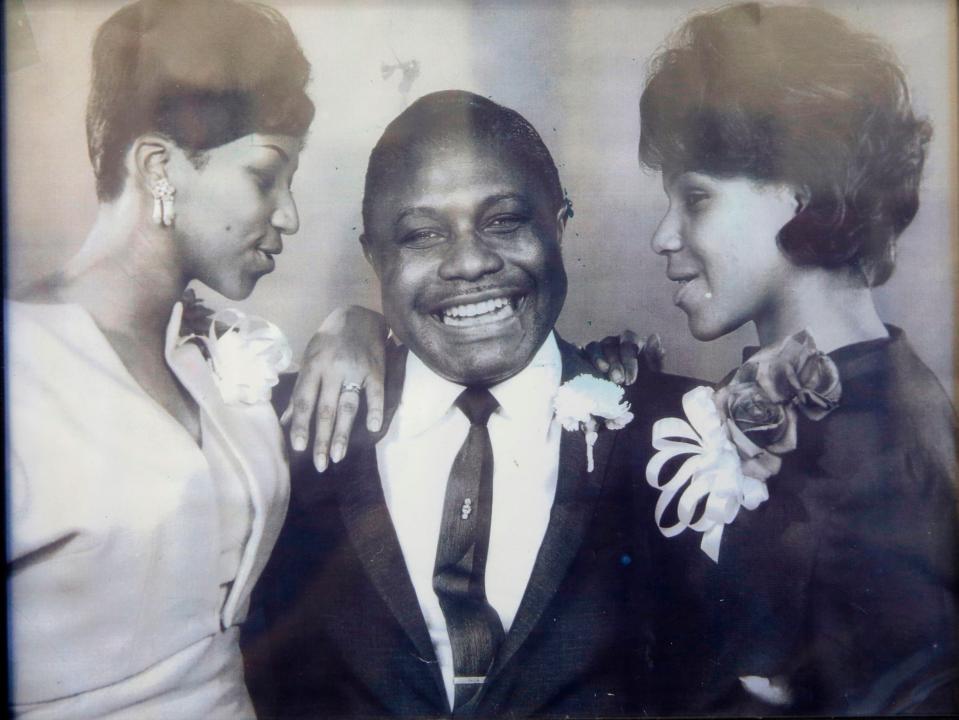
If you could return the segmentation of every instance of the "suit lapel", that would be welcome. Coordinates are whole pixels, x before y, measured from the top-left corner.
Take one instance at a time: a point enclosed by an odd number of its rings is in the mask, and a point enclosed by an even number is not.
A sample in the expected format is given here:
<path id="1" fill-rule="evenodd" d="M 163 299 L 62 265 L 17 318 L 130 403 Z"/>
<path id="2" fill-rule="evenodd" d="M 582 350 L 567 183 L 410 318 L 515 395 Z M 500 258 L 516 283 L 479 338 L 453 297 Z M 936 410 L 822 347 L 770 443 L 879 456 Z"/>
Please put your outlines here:
<path id="1" fill-rule="evenodd" d="M 594 446 L 594 471 L 587 473 L 587 457 L 584 433 L 562 431 L 556 494 L 545 536 L 539 552 L 528 584 L 513 624 L 498 652 L 487 680 L 487 687 L 503 669 L 526 640 L 555 595 L 570 566 L 580 549 L 604 483 L 607 464 L 615 433 L 601 430 Z M 562 382 L 581 374 L 596 374 L 594 369 L 583 359 L 575 348 L 557 336 L 563 364 Z"/>
<path id="2" fill-rule="evenodd" d="M 375 444 L 386 432 L 400 400 L 405 372 L 406 348 L 388 347 L 386 394 L 382 430 L 374 434 L 366 432 L 364 417 L 356 420 L 359 435 L 354 437 L 347 459 L 337 472 L 340 513 L 355 552 L 376 590 L 414 645 L 420 658 L 428 660 L 427 665 L 445 706 L 447 696 L 433 647 L 386 503 L 378 470 Z"/>
<path id="3" fill-rule="evenodd" d="M 432 644 L 404 561 L 399 543 L 385 500 L 378 471 L 375 448 L 369 447 L 361 450 L 346 476 L 340 479 L 340 512 L 357 555 L 375 588 L 416 647 L 420 657 L 435 660 Z M 438 681 L 442 688 L 442 680 L 437 672 Z"/>

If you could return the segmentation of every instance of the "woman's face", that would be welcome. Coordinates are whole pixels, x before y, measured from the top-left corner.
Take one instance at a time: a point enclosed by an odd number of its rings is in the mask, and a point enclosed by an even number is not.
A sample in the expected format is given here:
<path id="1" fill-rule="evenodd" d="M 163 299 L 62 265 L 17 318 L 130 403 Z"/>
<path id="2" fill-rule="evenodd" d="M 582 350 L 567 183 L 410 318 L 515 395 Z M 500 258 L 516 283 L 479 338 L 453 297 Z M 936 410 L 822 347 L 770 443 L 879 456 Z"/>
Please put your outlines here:
<path id="1" fill-rule="evenodd" d="M 743 176 L 719 177 L 699 172 L 663 173 L 664 187 L 670 204 L 652 239 L 653 250 L 667 258 L 666 275 L 677 284 L 673 302 L 686 313 L 691 334 L 698 340 L 712 340 L 732 331 L 750 321 L 762 321 L 764 316 L 774 314 L 788 291 L 789 279 L 796 268 L 779 248 L 776 239 L 780 229 L 796 214 L 798 203 L 796 192 L 787 185 L 762 183 Z"/>
<path id="2" fill-rule="evenodd" d="M 172 152 L 167 169 L 169 180 L 176 187 L 174 233 L 187 278 L 199 280 L 214 290 L 233 300 L 243 299 L 250 294 L 259 278 L 274 269 L 274 256 L 282 252 L 282 235 L 295 233 L 299 225 L 297 210 L 291 191 L 292 178 L 297 168 L 302 139 L 288 136 L 251 134 L 205 152 L 201 162 L 195 164 L 181 151 Z"/>

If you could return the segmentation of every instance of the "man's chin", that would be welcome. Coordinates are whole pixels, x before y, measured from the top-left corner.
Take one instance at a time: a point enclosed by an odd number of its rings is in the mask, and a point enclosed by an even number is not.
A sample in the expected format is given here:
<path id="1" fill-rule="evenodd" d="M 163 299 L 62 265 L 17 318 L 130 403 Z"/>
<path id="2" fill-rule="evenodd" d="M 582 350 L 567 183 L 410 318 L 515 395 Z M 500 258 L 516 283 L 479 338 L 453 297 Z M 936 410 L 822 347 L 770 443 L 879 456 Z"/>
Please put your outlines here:
<path id="1" fill-rule="evenodd" d="M 538 344 L 533 348 L 531 339 L 518 324 L 513 332 L 492 335 L 475 329 L 459 329 L 452 339 L 444 333 L 440 342 L 430 343 L 428 351 L 424 346 L 422 353 L 413 344 L 409 348 L 438 374 L 456 383 L 466 385 L 491 385 L 502 381 L 520 372 L 530 361 L 538 349 Z"/>
<path id="2" fill-rule="evenodd" d="M 445 360 L 442 367 L 433 369 L 439 374 L 456 383 L 468 386 L 478 385 L 485 386 L 491 386 L 503 381 L 517 374 L 524 369 L 531 359 L 530 355 L 518 353 L 513 357 L 509 357 L 499 354 L 488 356 L 484 353 L 480 355 L 473 355 L 463 358 L 461 363 L 451 362 L 452 358 Z"/>

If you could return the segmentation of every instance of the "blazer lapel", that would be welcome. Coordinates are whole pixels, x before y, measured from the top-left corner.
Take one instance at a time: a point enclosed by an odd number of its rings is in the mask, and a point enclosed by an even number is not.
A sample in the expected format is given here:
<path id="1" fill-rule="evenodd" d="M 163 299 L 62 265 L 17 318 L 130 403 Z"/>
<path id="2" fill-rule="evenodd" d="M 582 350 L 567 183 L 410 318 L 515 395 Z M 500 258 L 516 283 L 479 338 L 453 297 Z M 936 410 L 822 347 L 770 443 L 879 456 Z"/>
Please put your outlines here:
<path id="1" fill-rule="evenodd" d="M 594 471 L 587 473 L 587 457 L 584 433 L 563 431 L 560 447 L 560 457 L 556 494 L 545 536 L 514 622 L 499 651 L 487 679 L 487 687 L 508 663 L 530 634 L 565 578 L 569 567 L 580 549 L 604 483 L 608 457 L 616 434 L 608 431 L 600 431 L 594 447 Z M 581 374 L 597 374 L 590 364 L 581 358 L 578 350 L 557 336 L 563 363 L 562 382 Z"/>
<path id="2" fill-rule="evenodd" d="M 252 513 L 250 532 L 244 545 L 236 575 L 221 612 L 221 623 L 225 628 L 233 624 L 245 613 L 252 587 L 263 568 L 275 543 L 287 511 L 289 492 L 288 469 L 283 455 L 281 431 L 275 414 L 269 403 L 231 406 L 226 405 L 198 348 L 192 345 L 177 347 L 174 336 L 167 341 L 167 362 L 203 410 L 226 450 L 233 455 L 240 478 L 248 490 Z"/>
<path id="3" fill-rule="evenodd" d="M 361 430 L 360 435 L 353 440 L 347 458 L 337 472 L 338 491 L 340 512 L 355 552 L 376 590 L 416 648 L 419 657 L 431 661 L 422 664 L 428 667 L 445 706 L 447 695 L 432 644 L 385 500 L 377 464 L 375 442 L 384 435 L 399 403 L 405 371 L 406 349 L 394 346 L 388 349 L 386 395 L 382 430 L 374 434 Z M 355 422 L 358 428 L 365 422 L 362 417 Z"/>

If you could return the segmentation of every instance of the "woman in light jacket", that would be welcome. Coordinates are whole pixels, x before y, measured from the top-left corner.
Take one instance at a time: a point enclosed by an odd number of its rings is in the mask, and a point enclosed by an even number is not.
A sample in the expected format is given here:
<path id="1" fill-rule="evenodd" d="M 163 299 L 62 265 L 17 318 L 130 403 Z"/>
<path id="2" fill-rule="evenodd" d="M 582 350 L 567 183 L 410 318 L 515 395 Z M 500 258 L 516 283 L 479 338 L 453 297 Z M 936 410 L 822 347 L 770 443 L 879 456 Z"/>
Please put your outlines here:
<path id="1" fill-rule="evenodd" d="M 284 236 L 298 231 L 298 217 L 290 186 L 314 108 L 305 91 L 310 67 L 284 17 L 264 5 L 230 0 L 141 0 L 119 10 L 99 28 L 93 48 L 93 75 L 87 115 L 88 144 L 100 203 L 96 221 L 80 251 L 62 272 L 6 305 L 8 344 L 9 571 L 12 697 L 14 713 L 23 718 L 243 718 L 254 714 L 243 681 L 238 635 L 253 585 L 267 559 L 287 509 L 288 477 L 279 424 L 267 398 L 276 373 L 289 359 L 285 342 L 270 324 L 231 313 L 211 336 L 208 313 L 181 298 L 188 283 L 197 279 L 231 299 L 244 299 L 273 267 Z"/>

